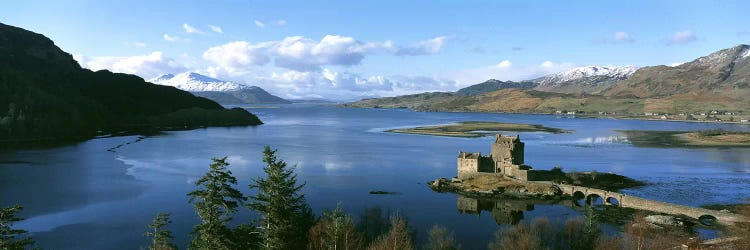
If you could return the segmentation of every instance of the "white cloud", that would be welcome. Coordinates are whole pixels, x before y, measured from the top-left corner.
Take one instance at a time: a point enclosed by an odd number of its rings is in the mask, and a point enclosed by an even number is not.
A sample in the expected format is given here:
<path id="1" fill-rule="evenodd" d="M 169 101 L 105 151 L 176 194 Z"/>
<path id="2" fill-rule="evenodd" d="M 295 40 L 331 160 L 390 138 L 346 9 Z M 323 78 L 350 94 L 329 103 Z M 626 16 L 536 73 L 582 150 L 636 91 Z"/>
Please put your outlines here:
<path id="1" fill-rule="evenodd" d="M 502 61 L 496 65 L 496 67 L 501 68 L 507 68 L 513 65 L 512 64 L 509 60 L 504 60 Z"/>
<path id="2" fill-rule="evenodd" d="M 124 45 L 128 47 L 140 48 L 144 48 L 148 46 L 149 45 L 143 42 L 125 42 Z"/>
<path id="3" fill-rule="evenodd" d="M 266 26 L 266 24 L 258 20 L 254 20 L 255 25 L 260 28 L 265 28 Z"/>
<path id="4" fill-rule="evenodd" d="M 186 33 L 191 34 L 205 34 L 204 32 L 194 27 L 189 25 L 186 23 L 184 23 L 183 26 L 182 26 Z"/>
<path id="5" fill-rule="evenodd" d="M 203 54 L 203 58 L 212 64 L 204 72 L 219 79 L 234 80 L 260 86 L 275 94 L 288 98 L 318 98 L 322 97 L 340 100 L 350 100 L 363 97 L 389 96 L 437 91 L 452 91 L 491 79 L 520 81 L 527 80 L 573 68 L 575 64 L 546 61 L 531 65 L 518 65 L 508 60 L 502 60 L 497 63 L 477 68 L 439 72 L 432 75 L 397 75 L 393 76 L 369 75 L 347 71 L 336 66 L 345 67 L 360 64 L 367 55 L 376 54 L 391 54 L 399 49 L 391 42 L 362 42 L 350 37 L 334 35 L 328 35 L 319 40 L 298 36 L 287 37 L 279 41 L 254 42 L 238 41 L 210 48 Z M 435 48 L 422 51 L 437 53 Z M 270 64 L 277 67 L 264 67 Z"/>
<path id="6" fill-rule="evenodd" d="M 277 20 L 277 25 L 282 26 L 286 25 L 287 23 L 287 21 L 283 19 Z"/>
<path id="7" fill-rule="evenodd" d="M 293 37 L 288 37 L 278 43 L 274 48 L 275 64 L 277 66 L 300 71 L 318 70 L 322 65 L 330 65 L 351 66 L 360 64 L 366 54 L 388 51 L 393 47 L 392 42 L 386 41 L 381 43 L 375 42 L 366 43 L 360 42 L 351 37 L 332 35 L 327 35 L 319 41 L 315 41 L 307 38 L 297 36 Z"/>
<path id="8" fill-rule="evenodd" d="M 503 81 L 518 81 L 534 79 L 545 75 L 559 72 L 573 68 L 575 65 L 571 63 L 557 63 L 550 61 L 545 61 L 537 65 L 515 65 L 506 59 L 498 64 L 477 68 L 443 72 L 439 73 L 435 78 L 450 82 L 454 82 L 454 87 L 451 91 L 464 87 L 483 82 L 489 79 L 495 79 Z"/>
<path id="9" fill-rule="evenodd" d="M 687 44 L 696 40 L 697 40 L 696 34 L 694 32 L 689 30 L 684 30 L 686 31 L 681 31 L 675 32 L 672 36 L 668 41 L 669 46 L 670 45 L 677 44 Z"/>
<path id="10" fill-rule="evenodd" d="M 203 53 L 202 57 L 206 60 L 213 63 L 218 67 L 230 73 L 236 72 L 252 66 L 262 65 L 266 64 L 271 60 L 267 53 L 273 43 L 265 42 L 253 44 L 243 41 L 239 41 L 237 42 L 231 42 L 220 46 L 212 47 Z"/>
<path id="11" fill-rule="evenodd" d="M 613 38 L 615 42 L 634 42 L 634 40 L 630 35 L 628 32 L 620 31 L 619 32 L 615 32 L 613 35 Z"/>
<path id="12" fill-rule="evenodd" d="M 212 25 L 208 25 L 211 30 L 216 33 L 223 33 L 223 31 L 221 27 L 220 26 Z"/>
<path id="13" fill-rule="evenodd" d="M 329 69 L 323 69 L 322 76 L 335 88 L 346 90 L 357 91 L 391 91 L 394 83 L 382 76 L 363 77 L 357 74 L 340 73 Z"/>
<path id="14" fill-rule="evenodd" d="M 73 58 L 78 61 L 81 66 L 96 71 L 106 69 L 115 72 L 133 74 L 138 75 L 146 79 L 152 78 L 165 73 L 180 72 L 188 70 L 176 60 L 165 56 L 159 50 L 146 55 L 139 55 L 127 57 L 114 57 L 110 56 L 94 57 L 88 57 L 81 55 L 77 55 Z"/>
<path id="15" fill-rule="evenodd" d="M 181 40 L 179 37 L 175 36 L 170 36 L 170 35 L 165 33 L 163 36 L 163 39 L 170 42 L 175 42 Z"/>
<path id="16" fill-rule="evenodd" d="M 448 38 L 444 36 L 439 36 L 441 37 L 437 37 L 430 39 L 421 41 L 417 44 L 399 49 L 396 53 L 396 55 L 413 55 L 411 56 L 420 55 L 426 55 L 437 54 L 441 51 L 444 44 L 447 39 Z"/>
<path id="17" fill-rule="evenodd" d="M 556 65 L 553 62 L 549 61 L 545 61 L 539 65 L 542 67 L 549 68 L 549 67 L 553 67 Z"/>
<path id="18" fill-rule="evenodd" d="M 223 67 L 230 72 L 237 71 L 241 68 L 268 64 L 273 57 L 274 64 L 279 67 L 300 71 L 318 71 L 325 65 L 351 66 L 360 64 L 366 54 L 392 51 L 393 45 L 391 41 L 379 42 L 360 42 L 351 37 L 328 35 L 317 41 L 299 36 L 287 37 L 280 41 L 273 41 L 253 43 L 243 41 L 230 43 L 210 48 L 203 54 L 204 58 L 219 67 Z"/>
<path id="19" fill-rule="evenodd" d="M 547 61 L 534 65 L 515 65 L 508 60 L 504 60 L 499 63 L 478 68 L 468 69 L 437 73 L 433 75 L 397 75 L 393 76 L 373 75 L 365 75 L 343 71 L 339 71 L 326 67 L 318 71 L 307 71 L 285 70 L 269 72 L 255 71 L 236 71 L 232 73 L 225 71 L 212 71 L 219 75 L 211 75 L 220 79 L 234 80 L 249 83 L 260 86 L 275 94 L 288 98 L 324 98 L 338 100 L 352 100 L 367 97 L 390 96 L 439 91 L 452 91 L 491 79 L 519 81 L 533 79 L 545 75 L 555 73 L 573 68 L 576 65 L 569 63 L 558 63 Z"/>

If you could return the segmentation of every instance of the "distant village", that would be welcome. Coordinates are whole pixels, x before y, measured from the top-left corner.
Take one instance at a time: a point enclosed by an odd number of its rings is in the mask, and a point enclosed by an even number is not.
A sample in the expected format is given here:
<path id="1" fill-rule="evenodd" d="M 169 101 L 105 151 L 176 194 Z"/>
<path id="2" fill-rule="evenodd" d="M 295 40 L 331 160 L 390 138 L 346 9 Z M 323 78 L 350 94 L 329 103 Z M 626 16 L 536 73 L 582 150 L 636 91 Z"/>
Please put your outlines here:
<path id="1" fill-rule="evenodd" d="M 750 123 L 750 115 L 745 115 L 739 111 L 713 110 L 706 112 L 684 113 L 653 112 L 645 112 L 641 115 L 632 116 L 638 118 L 660 120 L 698 121 L 730 122 L 745 123 Z M 581 111 L 556 110 L 554 114 L 574 117 L 577 115 L 587 115 L 610 116 L 614 116 L 623 115 L 616 112 L 609 112 L 599 111 L 595 113 L 589 113 Z"/>

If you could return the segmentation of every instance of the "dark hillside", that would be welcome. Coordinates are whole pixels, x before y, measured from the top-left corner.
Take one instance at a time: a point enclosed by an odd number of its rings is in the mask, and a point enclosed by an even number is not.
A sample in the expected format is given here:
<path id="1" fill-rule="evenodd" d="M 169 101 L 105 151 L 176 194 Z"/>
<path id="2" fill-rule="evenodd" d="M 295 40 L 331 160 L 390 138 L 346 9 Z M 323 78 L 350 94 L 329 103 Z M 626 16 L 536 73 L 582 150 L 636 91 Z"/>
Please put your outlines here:
<path id="1" fill-rule="evenodd" d="M 178 127 L 185 128 L 213 125 L 255 125 L 262 124 L 258 118 L 245 110 L 228 110 L 213 101 L 174 88 L 151 84 L 136 76 L 105 71 L 94 72 L 80 67 L 71 55 L 61 50 L 49 39 L 42 35 L 0 23 L 0 142 L 5 145 L 31 141 L 60 140 L 75 140 L 99 134 L 133 129 Z M 214 116 L 222 122 L 212 121 Z M 161 117 L 171 117 L 167 121 Z"/>

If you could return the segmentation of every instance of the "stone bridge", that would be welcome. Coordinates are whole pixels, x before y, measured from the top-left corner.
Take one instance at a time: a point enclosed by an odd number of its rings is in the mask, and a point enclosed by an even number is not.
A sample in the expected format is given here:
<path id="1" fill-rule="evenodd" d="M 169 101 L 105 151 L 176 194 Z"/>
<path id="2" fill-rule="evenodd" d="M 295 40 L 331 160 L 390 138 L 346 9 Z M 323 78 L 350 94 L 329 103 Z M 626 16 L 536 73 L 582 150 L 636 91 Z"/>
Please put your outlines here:
<path id="1" fill-rule="evenodd" d="M 571 196 L 576 200 L 583 198 L 588 205 L 598 196 L 603 200 L 604 204 L 650 211 L 675 215 L 684 215 L 692 218 L 697 219 L 703 223 L 706 220 L 713 220 L 722 224 L 733 224 L 737 222 L 748 222 L 750 219 L 740 215 L 733 213 L 680 205 L 651 200 L 610 191 L 564 184 L 553 184 L 559 187 L 563 193 Z"/>

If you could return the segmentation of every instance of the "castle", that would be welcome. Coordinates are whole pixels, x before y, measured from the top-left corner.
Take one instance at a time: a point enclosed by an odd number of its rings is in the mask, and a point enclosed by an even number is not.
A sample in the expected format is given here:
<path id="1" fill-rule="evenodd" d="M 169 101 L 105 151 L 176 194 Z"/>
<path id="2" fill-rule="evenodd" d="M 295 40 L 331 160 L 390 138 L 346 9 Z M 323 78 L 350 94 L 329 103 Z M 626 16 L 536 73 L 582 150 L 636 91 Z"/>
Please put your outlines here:
<path id="1" fill-rule="evenodd" d="M 486 174 L 504 176 L 524 181 L 528 181 L 528 173 L 529 167 L 524 164 L 524 144 L 520 139 L 518 135 L 514 137 L 497 134 L 494 143 L 491 144 L 491 156 L 483 156 L 479 153 L 459 152 L 457 165 L 458 175 L 458 179 L 466 179 L 474 177 L 478 175 Z"/>

